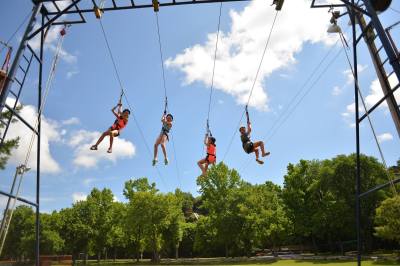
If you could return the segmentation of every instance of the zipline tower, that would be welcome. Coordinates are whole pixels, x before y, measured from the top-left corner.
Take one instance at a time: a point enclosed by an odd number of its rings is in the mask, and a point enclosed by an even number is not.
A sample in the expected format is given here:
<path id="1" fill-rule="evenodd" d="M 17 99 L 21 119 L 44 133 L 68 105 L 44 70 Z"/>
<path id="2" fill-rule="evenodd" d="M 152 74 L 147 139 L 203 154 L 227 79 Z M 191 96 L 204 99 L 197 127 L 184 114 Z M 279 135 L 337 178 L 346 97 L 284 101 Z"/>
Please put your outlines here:
<path id="1" fill-rule="evenodd" d="M 352 27 L 353 51 L 353 64 L 355 84 L 355 88 L 354 92 L 355 98 L 356 148 L 356 213 L 357 247 L 357 265 L 361 265 L 362 244 L 361 227 L 361 199 L 377 191 L 400 182 L 400 178 L 370 189 L 364 192 L 361 191 L 360 139 L 360 123 L 366 118 L 384 102 L 387 102 L 392 118 L 400 138 L 400 107 L 394 96 L 394 92 L 400 88 L 400 60 L 399 53 L 393 40 L 390 34 L 390 28 L 384 29 L 379 19 L 378 14 L 388 9 L 392 1 L 390 0 L 360 0 L 356 2 L 355 0 L 340 0 L 341 4 L 327 5 L 329 4 L 316 4 L 316 0 L 312 0 L 311 8 L 329 8 L 331 11 L 335 8 L 344 8 L 348 11 L 343 14 L 337 11 L 332 13 L 331 23 L 333 24 L 331 29 L 335 28 L 340 31 L 336 24 L 336 20 L 345 15 L 349 15 Z M 360 103 L 357 65 L 358 67 L 357 50 L 358 44 L 363 38 L 367 46 L 379 81 L 383 91 L 383 97 L 363 114 L 360 116 Z M 357 24 L 362 32 L 357 37 Z M 393 80 L 396 82 L 389 82 Z"/>
<path id="2" fill-rule="evenodd" d="M 33 6 L 32 12 L 28 21 L 20 43 L 14 57 L 10 68 L 8 69 L 8 57 L 7 64 L 7 71 L 1 71 L 0 76 L 0 109 L 2 112 L 0 115 L 1 130 L 0 135 L 0 147 L 4 144 L 12 121 L 15 118 L 22 122 L 36 137 L 37 148 L 36 173 L 36 199 L 34 202 L 18 196 L 14 191 L 17 177 L 24 174 L 29 168 L 25 165 L 21 165 L 17 167 L 10 191 L 11 192 L 0 191 L 0 195 L 8 197 L 8 203 L 15 200 L 30 205 L 36 209 L 36 222 L 35 231 L 36 235 L 35 246 L 35 265 L 40 266 L 39 254 L 40 200 L 40 169 L 41 153 L 40 149 L 41 137 L 41 108 L 42 104 L 44 52 L 44 44 L 47 33 L 52 26 L 61 25 L 66 26 L 86 23 L 85 13 L 100 18 L 103 13 L 112 11 L 151 8 L 157 11 L 162 8 L 170 6 L 192 5 L 201 4 L 236 2 L 246 2 L 251 0 L 184 0 L 180 1 L 172 0 L 165 0 L 161 3 L 156 0 L 96 0 L 32 0 Z M 27 76 L 33 63 L 38 64 L 38 99 L 37 97 L 38 114 L 35 127 L 31 124 L 23 117 L 18 113 L 18 102 L 21 96 Z M 266 0 L 266 5 L 276 4 L 275 10 L 281 10 L 284 0 Z M 29 45 L 29 41 L 38 36 L 40 44 L 38 52 Z M 14 102 L 10 104 L 6 101 L 9 96 L 13 97 Z M 8 217 L 6 211 L 3 216 Z M 101 1 L 101 5 L 97 4 Z M 6 223 L 6 220 L 1 226 Z"/>
<path id="3" fill-rule="evenodd" d="M 13 117 L 15 117 L 31 130 L 37 137 L 36 186 L 36 198 L 35 202 L 13 195 L 13 187 L 9 193 L 0 190 L 1 194 L 11 199 L 26 203 L 36 208 L 36 244 L 35 251 L 36 265 L 40 266 L 39 255 L 40 171 L 41 115 L 43 80 L 44 44 L 47 32 L 52 26 L 61 25 L 69 25 L 86 23 L 85 14 L 100 17 L 102 13 L 111 11 L 150 8 L 157 10 L 168 6 L 189 5 L 228 2 L 242 2 L 250 0 L 165 0 L 160 3 L 156 0 L 126 0 L 122 1 L 116 0 L 103 0 L 99 10 L 96 0 L 32 0 L 34 7 L 21 41 L 13 59 L 11 66 L 7 74 L 2 76 L 0 90 L 0 109 L 8 111 L 9 115 L 5 116 L 1 113 L 0 122 L 3 127 L 0 137 L 0 147 L 4 143 Z M 378 71 L 378 77 L 384 90 L 384 97 L 364 115 L 360 117 L 358 91 L 355 87 L 356 121 L 356 141 L 357 163 L 356 179 L 357 183 L 356 199 L 357 219 L 358 264 L 361 265 L 360 207 L 360 199 L 367 194 L 385 187 L 390 183 L 384 184 L 361 194 L 360 187 L 361 182 L 360 173 L 360 155 L 359 126 L 362 121 L 384 101 L 388 102 L 394 122 L 399 133 L 400 118 L 399 109 L 393 94 L 399 88 L 399 84 L 392 86 L 388 82 L 390 75 L 394 75 L 400 80 L 400 66 L 398 54 L 393 43 L 380 22 L 377 13 L 386 9 L 390 4 L 392 0 L 360 0 L 356 3 L 352 0 L 339 0 L 343 4 L 329 5 L 323 4 L 319 5 L 312 0 L 311 8 L 326 8 L 343 7 L 347 9 L 352 22 L 353 35 L 354 67 L 357 81 L 357 45 L 362 38 L 372 38 L 371 42 L 379 39 L 382 44 L 380 48 L 370 49 L 375 66 Z M 38 110 L 37 127 L 33 126 L 18 113 L 18 103 L 28 74 L 32 63 L 38 64 Z M 364 14 L 369 20 L 368 24 L 361 26 L 362 34 L 357 38 L 356 31 L 356 21 L 363 21 Z M 27 42 L 36 36 L 40 37 L 40 44 L 39 51 L 35 51 Z M 266 0 L 265 5 L 275 4 L 278 11 L 282 8 L 284 0 Z M 26 165 L 21 165 L 16 171 L 16 176 L 28 170 Z M 387 59 L 380 61 L 377 55 L 381 50 L 386 53 Z M 10 105 L 5 102 L 10 93 L 16 101 Z M 389 64 L 392 68 L 391 74 L 384 71 L 383 64 Z M 34 29 L 38 19 L 40 20 L 38 29 Z"/>

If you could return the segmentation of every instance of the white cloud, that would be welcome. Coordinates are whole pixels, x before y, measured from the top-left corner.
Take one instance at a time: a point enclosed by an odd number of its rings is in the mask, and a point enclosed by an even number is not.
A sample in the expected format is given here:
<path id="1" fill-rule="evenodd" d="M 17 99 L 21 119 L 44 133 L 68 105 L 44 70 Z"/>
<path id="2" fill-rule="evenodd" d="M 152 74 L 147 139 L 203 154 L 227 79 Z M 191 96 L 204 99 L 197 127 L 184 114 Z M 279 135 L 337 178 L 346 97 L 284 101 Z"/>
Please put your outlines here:
<path id="1" fill-rule="evenodd" d="M 113 197 L 113 201 L 116 202 L 121 202 L 118 197 L 114 195 Z"/>
<path id="2" fill-rule="evenodd" d="M 343 90 L 342 88 L 338 86 L 334 86 L 333 90 L 332 91 L 332 95 L 337 96 L 341 94 L 342 94 Z"/>
<path id="3" fill-rule="evenodd" d="M 80 130 L 75 132 L 71 138 L 68 143 L 74 150 L 74 158 L 73 162 L 75 166 L 79 167 L 90 168 L 96 167 L 98 163 L 105 160 L 107 161 L 116 162 L 118 159 L 131 158 L 135 155 L 135 147 L 133 143 L 124 139 L 120 137 L 114 138 L 113 148 L 113 152 L 110 154 L 106 152 L 108 147 L 109 140 L 107 136 L 99 146 L 97 151 L 90 150 L 90 146 L 94 144 L 100 136 L 102 132 Z"/>
<path id="4" fill-rule="evenodd" d="M 78 74 L 80 72 L 76 70 L 71 70 L 73 71 L 69 71 L 66 73 L 66 77 L 67 79 L 71 79 L 73 76 Z"/>
<path id="5" fill-rule="evenodd" d="M 392 134 L 388 133 L 384 133 L 382 134 L 377 136 L 379 143 L 381 143 L 387 141 L 393 140 L 393 138 Z"/>
<path id="6" fill-rule="evenodd" d="M 85 201 L 87 199 L 87 195 L 81 192 L 76 192 L 72 194 L 72 198 L 74 203 L 78 202 L 79 201 Z"/>
<path id="7" fill-rule="evenodd" d="M 366 107 L 368 109 L 375 105 L 384 95 L 380 84 L 378 78 L 371 82 L 369 94 L 365 97 L 363 94 Z M 353 101 L 353 103 L 347 106 L 346 108 L 346 112 L 342 113 L 342 116 L 346 118 L 351 117 L 355 112 L 355 104 Z M 398 82 L 398 81 L 395 75 L 391 75 L 389 79 L 389 82 L 393 88 Z M 388 106 L 385 100 L 379 107 L 379 108 L 383 109 L 388 110 Z M 400 102 L 400 92 L 399 90 L 395 92 L 395 97 L 398 103 Z M 360 107 L 359 105 L 360 113 L 364 114 L 365 110 L 363 104 L 362 106 L 362 101 L 360 101 Z"/>
<path id="8" fill-rule="evenodd" d="M 230 11 L 230 16 L 232 23 L 229 33 L 221 32 L 217 57 L 214 84 L 216 88 L 234 97 L 239 104 L 246 104 L 256 72 L 275 13 L 275 9 L 263 0 L 252 1 L 242 12 Z M 301 51 L 305 43 L 314 43 L 321 42 L 332 45 L 338 36 L 328 36 L 326 30 L 329 23 L 329 15 L 325 12 L 311 8 L 308 0 L 287 0 L 284 7 L 277 18 L 276 27 L 272 35 L 270 44 L 250 101 L 250 105 L 260 110 L 268 110 L 269 99 L 264 82 L 272 73 L 280 69 L 288 67 L 296 62 L 295 55 Z M 203 82 L 207 87 L 210 86 L 213 57 L 215 47 L 216 33 L 208 34 L 205 44 L 195 44 L 173 58 L 169 58 L 166 62 L 167 67 L 181 70 L 185 75 L 184 84 L 190 84 L 196 82 Z"/>
<path id="9" fill-rule="evenodd" d="M 79 118 L 75 117 L 72 117 L 66 120 L 63 120 L 61 123 L 64 125 L 76 125 L 80 124 L 80 122 Z"/>
<path id="10" fill-rule="evenodd" d="M 50 146 L 50 142 L 59 142 L 62 140 L 60 132 L 60 128 L 57 122 L 48 119 L 42 115 L 41 154 L 41 171 L 44 173 L 50 173 L 54 174 L 60 172 L 61 169 L 58 163 L 53 157 L 51 153 Z M 7 134 L 6 139 L 13 139 L 19 136 L 19 147 L 12 152 L 9 162 L 14 165 L 19 165 L 25 161 L 26 156 L 31 139 L 32 133 L 19 119 L 17 122 L 11 124 Z M 37 119 L 37 108 L 31 105 L 26 105 L 21 109 L 19 114 L 31 125 L 34 126 Z M 36 160 L 37 156 L 36 152 L 37 142 L 36 137 L 34 143 L 28 162 L 28 167 L 36 170 Z M 7 99 L 8 103 L 14 102 L 11 98 Z"/>
<path id="11" fill-rule="evenodd" d="M 343 76 L 344 74 L 346 78 L 346 82 L 342 87 L 336 86 L 335 85 L 332 91 L 332 95 L 335 96 L 341 95 L 347 87 L 353 84 L 354 84 L 354 78 L 353 73 L 351 69 L 347 69 L 343 71 Z M 367 65 L 360 65 L 359 63 L 358 68 L 358 74 L 360 74 L 366 70 L 367 69 Z"/>

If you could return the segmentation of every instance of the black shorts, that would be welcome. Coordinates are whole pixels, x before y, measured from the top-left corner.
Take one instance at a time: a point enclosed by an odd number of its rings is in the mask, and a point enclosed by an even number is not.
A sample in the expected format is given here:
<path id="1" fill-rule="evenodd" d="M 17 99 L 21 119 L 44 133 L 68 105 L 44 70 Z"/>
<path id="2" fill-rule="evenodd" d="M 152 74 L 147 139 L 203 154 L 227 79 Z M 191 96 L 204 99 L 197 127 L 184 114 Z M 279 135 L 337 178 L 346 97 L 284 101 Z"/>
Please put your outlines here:
<path id="1" fill-rule="evenodd" d="M 113 137 L 118 137 L 120 134 L 120 130 L 116 129 L 113 129 L 111 126 L 109 130 L 110 130 L 110 132 L 117 130 L 119 132 Z"/>
<path id="2" fill-rule="evenodd" d="M 244 144 L 243 147 L 244 151 L 249 154 L 253 152 L 254 150 L 254 146 L 253 142 L 248 142 Z"/>

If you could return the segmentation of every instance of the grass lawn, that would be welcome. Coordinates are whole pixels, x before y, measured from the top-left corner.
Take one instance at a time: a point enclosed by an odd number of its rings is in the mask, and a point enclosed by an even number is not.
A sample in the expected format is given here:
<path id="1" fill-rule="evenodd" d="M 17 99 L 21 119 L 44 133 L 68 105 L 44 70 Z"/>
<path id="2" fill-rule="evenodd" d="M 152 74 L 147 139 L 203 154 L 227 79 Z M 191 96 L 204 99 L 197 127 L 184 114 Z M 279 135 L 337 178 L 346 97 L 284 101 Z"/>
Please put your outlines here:
<path id="1" fill-rule="evenodd" d="M 264 266 L 262 265 L 269 266 L 315 266 L 319 265 L 330 266 L 356 266 L 358 262 L 354 261 L 349 261 L 327 260 L 275 260 L 258 262 L 254 261 L 244 262 L 231 263 L 227 262 L 218 262 L 212 261 L 202 260 L 198 262 L 194 261 L 186 262 L 188 261 L 162 261 L 160 265 L 189 265 L 193 266 L 198 265 L 218 265 L 247 266 L 251 265 Z M 144 261 L 137 263 L 132 262 L 132 260 L 119 260 L 114 263 L 113 262 L 103 263 L 98 264 L 94 261 L 89 261 L 87 265 L 98 266 L 106 266 L 117 265 L 121 266 L 148 265 L 153 265 L 148 261 Z M 392 261 L 373 261 L 370 260 L 362 262 L 362 266 L 373 266 L 396 265 L 400 266 L 400 262 Z"/>

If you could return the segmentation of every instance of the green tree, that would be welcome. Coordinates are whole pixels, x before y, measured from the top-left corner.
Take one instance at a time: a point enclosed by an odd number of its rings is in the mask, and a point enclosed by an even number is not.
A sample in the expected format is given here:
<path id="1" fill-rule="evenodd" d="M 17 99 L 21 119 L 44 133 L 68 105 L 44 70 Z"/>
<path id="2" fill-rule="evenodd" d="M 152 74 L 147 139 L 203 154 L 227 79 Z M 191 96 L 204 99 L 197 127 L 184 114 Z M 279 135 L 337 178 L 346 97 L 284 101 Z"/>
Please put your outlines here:
<path id="1" fill-rule="evenodd" d="M 10 224 L 4 248 L 3 257 L 14 259 L 18 261 L 22 261 L 26 259 L 32 259 L 34 254 L 35 224 L 35 214 L 31 208 L 26 206 L 21 205 L 16 208 L 13 215 L 12 221 Z"/>
<path id="2" fill-rule="evenodd" d="M 73 204 L 72 208 L 62 209 L 60 213 L 62 223 L 60 233 L 61 236 L 65 242 L 65 252 L 73 255 L 74 262 L 78 258 L 80 253 L 83 252 L 85 255 L 85 264 L 86 262 L 86 257 L 92 252 L 89 248 L 89 244 L 94 235 L 94 228 L 90 225 L 93 225 L 95 220 L 90 204 L 86 201 L 78 201 L 77 203 Z"/>
<path id="3" fill-rule="evenodd" d="M 376 225 L 375 230 L 376 231 L 375 235 L 381 238 L 395 241 L 400 245 L 400 196 L 396 195 L 395 197 L 389 198 L 382 202 L 376 210 L 376 214 L 375 221 Z"/>
<path id="4" fill-rule="evenodd" d="M 201 176 L 197 179 L 197 183 L 200 187 L 200 191 L 204 202 L 204 207 L 209 210 L 209 220 L 216 230 L 216 234 L 215 238 L 218 244 L 223 246 L 225 250 L 225 256 L 229 256 L 230 249 L 233 249 L 237 240 L 237 233 L 241 230 L 243 222 L 242 217 L 238 216 L 238 199 L 235 195 L 235 193 L 242 184 L 240 177 L 237 171 L 233 169 L 231 171 L 224 163 L 219 163 L 219 164 L 211 168 L 208 172 L 207 176 Z"/>
<path id="5" fill-rule="evenodd" d="M 40 253 L 46 255 L 60 254 L 64 247 L 65 242 L 61 237 L 59 233 L 62 227 L 62 223 L 60 214 L 55 211 L 51 214 L 40 214 Z"/>
<path id="6" fill-rule="evenodd" d="M 92 228 L 93 235 L 92 235 L 90 243 L 93 250 L 97 255 L 97 260 L 100 260 L 102 254 L 106 254 L 106 249 L 108 241 L 109 243 L 110 234 L 112 227 L 112 210 L 113 200 L 114 196 L 111 190 L 106 188 L 101 191 L 94 187 L 91 192 L 87 198 L 87 203 L 89 206 L 89 210 L 93 219 L 91 224 L 89 224 Z"/>

